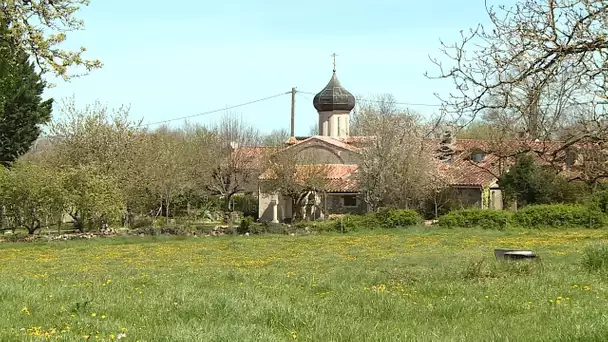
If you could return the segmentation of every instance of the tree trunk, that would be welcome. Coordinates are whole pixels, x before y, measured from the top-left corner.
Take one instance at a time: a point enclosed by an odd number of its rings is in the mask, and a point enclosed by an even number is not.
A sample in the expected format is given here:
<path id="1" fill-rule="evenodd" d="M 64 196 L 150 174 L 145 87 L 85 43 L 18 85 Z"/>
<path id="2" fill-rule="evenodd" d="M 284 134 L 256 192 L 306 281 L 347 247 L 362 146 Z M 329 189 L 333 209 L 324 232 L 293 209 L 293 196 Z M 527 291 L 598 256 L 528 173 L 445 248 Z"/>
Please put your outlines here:
<path id="1" fill-rule="evenodd" d="M 74 221 L 74 228 L 78 230 L 80 233 L 84 233 L 85 224 L 84 222 L 84 218 L 77 212 L 75 213 L 70 213 L 70 215 Z"/>
<path id="2" fill-rule="evenodd" d="M 171 196 L 167 195 L 166 200 L 166 224 L 169 224 L 170 206 L 170 197 Z"/>
<path id="3" fill-rule="evenodd" d="M 28 230 L 28 234 L 31 235 L 33 235 L 37 230 L 41 228 L 41 223 L 39 219 L 34 219 L 31 224 L 32 225 L 24 225 L 24 227 Z"/>
<path id="4" fill-rule="evenodd" d="M 5 207 L 4 205 L 0 205 L 0 231 L 4 232 L 5 222 Z"/>
<path id="5" fill-rule="evenodd" d="M 104 216 L 103 215 L 100 219 L 100 224 L 99 231 L 101 232 L 105 232 L 109 229 L 108 222 L 107 218 Z"/>
<path id="6" fill-rule="evenodd" d="M 134 216 L 133 212 L 131 208 L 131 206 L 127 206 L 126 210 L 127 212 L 127 227 L 130 228 L 132 227 L 134 220 Z"/>

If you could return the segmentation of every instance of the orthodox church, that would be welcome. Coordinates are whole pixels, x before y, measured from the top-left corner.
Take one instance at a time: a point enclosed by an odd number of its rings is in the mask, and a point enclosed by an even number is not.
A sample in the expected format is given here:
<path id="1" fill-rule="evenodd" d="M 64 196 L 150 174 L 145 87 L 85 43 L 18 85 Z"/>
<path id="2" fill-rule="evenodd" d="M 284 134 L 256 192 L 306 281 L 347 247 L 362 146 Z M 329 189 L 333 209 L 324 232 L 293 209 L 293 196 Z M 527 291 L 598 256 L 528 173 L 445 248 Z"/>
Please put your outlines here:
<path id="1" fill-rule="evenodd" d="M 312 104 L 318 113 L 318 135 L 307 137 L 292 137 L 287 141 L 286 147 L 275 153 L 290 153 L 307 162 L 297 166 L 296 170 L 304 172 L 312 163 L 325 165 L 325 184 L 323 193 L 309 192 L 302 194 L 303 198 L 297 199 L 277 193 L 272 193 L 264 191 L 264 184 L 271 176 L 262 171 L 259 181 L 259 217 L 260 221 L 283 222 L 292 220 L 295 216 L 306 219 L 319 219 L 333 214 L 364 213 L 369 210 L 359 189 L 357 173 L 361 159 L 361 151 L 367 138 L 350 135 L 350 116 L 356 104 L 356 98 L 340 84 L 334 68 L 331 78 L 327 84 L 314 98 Z M 437 140 L 437 150 L 448 149 L 450 153 L 450 160 L 441 169 L 448 177 L 451 187 L 458 190 L 458 195 L 464 206 L 473 207 L 502 209 L 502 196 L 496 183 L 497 179 L 489 170 L 494 168 L 495 159 L 490 156 L 484 156 L 482 152 L 475 155 L 472 163 L 470 150 L 479 146 L 478 141 L 464 140 L 456 142 Z"/>

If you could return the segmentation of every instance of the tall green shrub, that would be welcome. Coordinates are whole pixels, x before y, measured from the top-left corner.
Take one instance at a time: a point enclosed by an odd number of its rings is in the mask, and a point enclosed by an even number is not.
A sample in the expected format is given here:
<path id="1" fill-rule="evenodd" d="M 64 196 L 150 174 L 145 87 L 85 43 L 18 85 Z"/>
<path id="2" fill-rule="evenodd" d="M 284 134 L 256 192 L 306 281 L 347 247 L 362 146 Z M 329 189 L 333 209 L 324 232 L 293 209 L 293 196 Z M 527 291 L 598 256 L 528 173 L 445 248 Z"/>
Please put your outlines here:
<path id="1" fill-rule="evenodd" d="M 513 221 L 519 226 L 526 228 L 541 228 L 545 227 L 558 228 L 584 227 L 593 228 L 598 228 L 606 225 L 606 215 L 599 211 L 580 205 L 552 204 L 550 205 L 538 205 L 528 206 L 514 214 Z"/>
<path id="2" fill-rule="evenodd" d="M 580 203 L 583 199 L 589 195 L 589 188 L 582 182 L 569 182 L 563 177 L 550 170 L 545 169 L 540 165 L 536 164 L 534 158 L 528 155 L 523 155 L 518 159 L 516 163 L 509 171 L 501 176 L 498 182 L 503 189 L 506 196 L 507 201 L 516 199 L 519 205 L 549 204 L 554 203 Z"/>
<path id="3" fill-rule="evenodd" d="M 341 219 L 337 219 L 336 222 L 335 227 L 337 231 L 345 233 L 355 231 L 365 230 L 370 229 L 375 229 L 381 227 L 381 223 L 378 218 L 375 214 L 369 214 L 365 215 L 344 215 Z"/>
<path id="4" fill-rule="evenodd" d="M 453 211 L 439 218 L 438 222 L 440 226 L 452 228 L 460 227 L 465 228 L 473 228 L 477 227 L 485 229 L 492 229 L 501 230 L 507 228 L 512 214 L 508 211 L 504 211 L 481 209 L 467 209 L 465 210 L 459 210 Z"/>
<path id="5" fill-rule="evenodd" d="M 401 209 L 384 209 L 376 214 L 378 220 L 384 228 L 399 228 L 417 225 L 422 223 L 423 219 L 419 213 L 415 210 Z"/>

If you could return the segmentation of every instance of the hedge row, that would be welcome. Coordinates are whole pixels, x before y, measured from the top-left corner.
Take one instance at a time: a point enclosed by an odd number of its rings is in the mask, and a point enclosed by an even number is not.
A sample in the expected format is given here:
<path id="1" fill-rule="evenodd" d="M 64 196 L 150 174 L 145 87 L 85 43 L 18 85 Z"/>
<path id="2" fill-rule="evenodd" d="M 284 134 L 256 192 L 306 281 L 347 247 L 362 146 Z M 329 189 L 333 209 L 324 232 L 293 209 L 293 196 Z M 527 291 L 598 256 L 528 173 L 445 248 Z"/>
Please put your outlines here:
<path id="1" fill-rule="evenodd" d="M 347 215 L 336 221 L 334 226 L 336 231 L 342 232 L 346 232 L 369 229 L 382 228 L 392 229 L 395 228 L 401 228 L 418 225 L 422 223 L 423 219 L 419 213 L 415 210 L 397 209 L 385 209 L 376 213 L 372 213 L 365 215 Z"/>
<path id="2" fill-rule="evenodd" d="M 579 227 L 598 228 L 604 226 L 608 223 L 607 216 L 601 212 L 581 205 L 574 205 L 557 204 L 553 205 L 535 205 L 526 207 L 514 213 L 506 211 L 502 211 L 475 209 L 453 211 L 439 218 L 439 225 L 446 227 L 480 227 L 486 229 L 505 229 L 510 226 L 516 226 L 526 228 L 564 228 Z"/>
<path id="3" fill-rule="evenodd" d="M 440 226 L 453 228 L 458 227 L 470 228 L 468 227 L 480 227 L 486 229 L 506 229 L 512 220 L 512 213 L 505 211 L 474 209 L 469 209 L 465 210 L 459 210 L 453 211 L 439 218 L 438 222 Z"/>

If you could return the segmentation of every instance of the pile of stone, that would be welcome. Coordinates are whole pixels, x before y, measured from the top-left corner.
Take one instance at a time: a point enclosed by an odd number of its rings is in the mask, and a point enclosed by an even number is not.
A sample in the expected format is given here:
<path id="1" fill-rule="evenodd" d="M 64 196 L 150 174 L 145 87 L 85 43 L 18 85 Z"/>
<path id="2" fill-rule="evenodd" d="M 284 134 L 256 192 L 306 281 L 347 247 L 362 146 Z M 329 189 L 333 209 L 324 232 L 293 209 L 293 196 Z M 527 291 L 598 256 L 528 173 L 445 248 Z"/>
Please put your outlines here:
<path id="1" fill-rule="evenodd" d="M 69 241 L 67 240 L 85 239 L 89 239 L 101 237 L 105 237 L 117 235 L 116 234 L 112 229 L 112 232 L 108 231 L 103 232 L 99 233 L 80 233 L 68 234 L 52 235 L 48 236 L 49 239 L 53 241 L 58 240 Z"/>
<path id="2" fill-rule="evenodd" d="M 214 227 L 210 234 L 210 236 L 221 236 L 229 234 L 231 231 L 233 229 L 227 226 L 217 226 L 215 227 Z"/>

